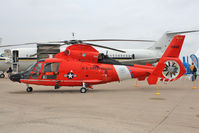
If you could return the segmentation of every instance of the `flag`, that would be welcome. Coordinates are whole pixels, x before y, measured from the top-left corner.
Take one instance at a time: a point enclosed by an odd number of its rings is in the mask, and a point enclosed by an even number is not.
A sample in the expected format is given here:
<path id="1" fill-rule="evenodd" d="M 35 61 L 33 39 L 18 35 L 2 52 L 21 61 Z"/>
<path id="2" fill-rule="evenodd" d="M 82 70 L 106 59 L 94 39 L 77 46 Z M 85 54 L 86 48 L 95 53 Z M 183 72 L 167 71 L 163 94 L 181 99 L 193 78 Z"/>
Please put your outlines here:
<path id="1" fill-rule="evenodd" d="M 193 54 L 189 57 L 193 60 L 192 61 L 197 68 L 199 67 L 198 59 L 195 54 Z"/>

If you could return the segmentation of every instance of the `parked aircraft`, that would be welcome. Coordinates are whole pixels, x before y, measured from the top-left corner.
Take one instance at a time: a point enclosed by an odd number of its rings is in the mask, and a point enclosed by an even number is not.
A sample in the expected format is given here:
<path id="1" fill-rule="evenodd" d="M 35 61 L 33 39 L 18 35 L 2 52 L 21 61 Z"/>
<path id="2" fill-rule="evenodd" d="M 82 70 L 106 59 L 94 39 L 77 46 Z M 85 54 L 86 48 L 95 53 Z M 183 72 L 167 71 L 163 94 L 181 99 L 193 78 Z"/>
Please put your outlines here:
<path id="1" fill-rule="evenodd" d="M 125 53 L 121 53 L 116 51 L 106 50 L 102 50 L 99 52 L 103 52 L 104 54 L 109 56 L 110 58 L 118 60 L 121 62 L 124 62 L 130 64 L 149 64 L 156 63 L 160 58 L 170 43 L 174 36 L 180 34 L 184 34 L 194 32 L 198 32 L 199 30 L 193 30 L 191 31 L 172 32 L 167 32 L 163 34 L 161 38 L 152 45 L 152 46 L 145 49 L 120 49 L 127 52 Z"/>
<path id="2" fill-rule="evenodd" d="M 2 52 L 0 55 L 0 72 L 1 72 L 0 74 L 0 78 L 4 78 L 5 76 L 6 75 L 3 73 L 7 71 L 9 67 L 14 68 L 16 64 L 17 65 L 19 66 L 16 71 L 23 71 L 25 70 L 30 66 L 36 61 L 37 61 L 37 57 L 35 56 L 31 56 L 31 54 L 36 53 L 37 49 L 35 48 L 14 48 L 10 49 L 6 49 L 3 54 Z"/>
<path id="3" fill-rule="evenodd" d="M 2 73 L 0 73 L 0 78 L 4 78 L 5 76 L 3 72 L 4 72 L 9 68 L 11 64 L 7 62 L 8 58 L 4 57 L 0 57 L 0 71 L 1 69 Z"/>

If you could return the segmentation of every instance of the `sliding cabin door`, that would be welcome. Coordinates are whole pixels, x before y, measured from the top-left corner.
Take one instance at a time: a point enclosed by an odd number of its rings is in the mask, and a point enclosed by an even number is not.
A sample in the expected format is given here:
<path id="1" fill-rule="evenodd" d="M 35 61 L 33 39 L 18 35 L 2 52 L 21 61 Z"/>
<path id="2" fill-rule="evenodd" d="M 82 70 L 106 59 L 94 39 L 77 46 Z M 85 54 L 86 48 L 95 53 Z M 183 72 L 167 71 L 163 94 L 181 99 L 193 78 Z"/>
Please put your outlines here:
<path id="1" fill-rule="evenodd" d="M 42 79 L 49 80 L 56 80 L 59 73 L 59 63 L 45 63 L 43 69 L 42 75 Z"/>

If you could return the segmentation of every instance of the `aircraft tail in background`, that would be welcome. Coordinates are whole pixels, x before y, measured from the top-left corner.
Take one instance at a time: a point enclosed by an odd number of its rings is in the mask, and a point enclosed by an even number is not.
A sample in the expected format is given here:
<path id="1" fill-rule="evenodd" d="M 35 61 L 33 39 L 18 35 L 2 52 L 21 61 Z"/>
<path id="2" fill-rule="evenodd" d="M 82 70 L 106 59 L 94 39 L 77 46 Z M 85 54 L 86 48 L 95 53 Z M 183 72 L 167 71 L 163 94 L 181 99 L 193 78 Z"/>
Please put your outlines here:
<path id="1" fill-rule="evenodd" d="M 162 37 L 150 47 L 147 49 L 158 50 L 162 53 L 164 53 L 164 52 L 168 46 L 171 42 L 175 35 L 190 33 L 195 32 L 199 32 L 199 30 L 192 30 L 190 31 L 173 32 L 168 32 L 164 33 Z"/>
<path id="2" fill-rule="evenodd" d="M 199 47 L 195 55 L 198 57 L 199 57 Z"/>

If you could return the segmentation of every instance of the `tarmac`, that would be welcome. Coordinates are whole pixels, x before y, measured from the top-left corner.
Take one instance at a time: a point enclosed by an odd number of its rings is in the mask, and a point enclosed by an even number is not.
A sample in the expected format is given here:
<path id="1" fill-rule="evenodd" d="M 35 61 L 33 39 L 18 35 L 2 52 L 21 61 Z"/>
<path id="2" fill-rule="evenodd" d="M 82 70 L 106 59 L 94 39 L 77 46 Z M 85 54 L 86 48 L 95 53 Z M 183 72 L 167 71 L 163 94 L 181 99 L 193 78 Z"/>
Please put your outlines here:
<path id="1" fill-rule="evenodd" d="M 62 87 L 58 90 L 56 90 L 52 87 L 31 85 L 34 89 L 32 93 L 26 93 L 26 85 L 12 82 L 7 79 L 0 79 L 0 133 L 70 133 L 199 133 L 199 80 L 196 81 L 196 89 L 192 89 L 193 82 L 184 78 L 183 79 L 167 84 L 159 83 L 159 89 L 160 95 L 156 95 L 156 86 L 149 86 L 146 81 L 142 82 L 138 82 L 139 86 L 135 88 L 136 80 L 130 80 L 119 83 L 112 83 L 94 86 L 94 90 L 90 90 L 85 94 L 81 94 L 79 91 L 80 87 Z"/>

